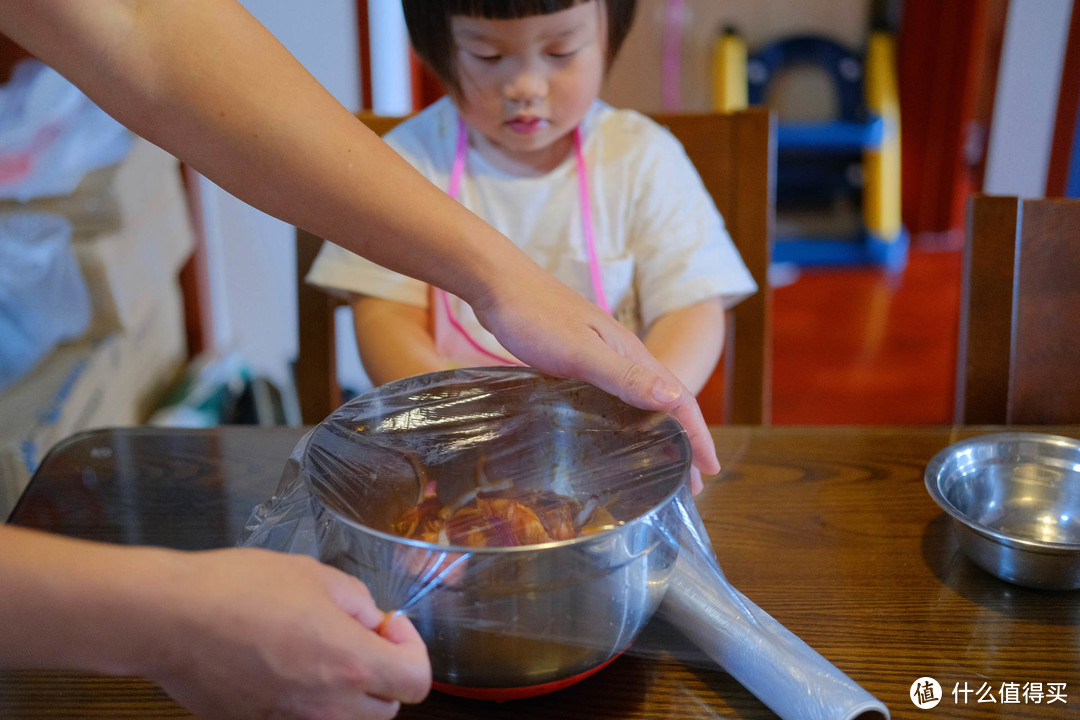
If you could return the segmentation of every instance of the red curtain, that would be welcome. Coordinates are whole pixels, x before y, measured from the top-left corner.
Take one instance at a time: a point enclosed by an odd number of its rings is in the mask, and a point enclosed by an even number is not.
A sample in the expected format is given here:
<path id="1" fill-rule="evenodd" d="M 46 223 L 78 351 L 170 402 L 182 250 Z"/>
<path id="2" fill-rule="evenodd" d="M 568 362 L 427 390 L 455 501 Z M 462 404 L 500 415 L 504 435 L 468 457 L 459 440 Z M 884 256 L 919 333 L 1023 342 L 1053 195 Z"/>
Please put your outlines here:
<path id="1" fill-rule="evenodd" d="M 902 219 L 912 235 L 963 229 L 966 198 L 981 185 L 981 167 L 991 109 L 1007 0 L 906 0 L 899 39 L 898 67 L 902 128 Z"/>

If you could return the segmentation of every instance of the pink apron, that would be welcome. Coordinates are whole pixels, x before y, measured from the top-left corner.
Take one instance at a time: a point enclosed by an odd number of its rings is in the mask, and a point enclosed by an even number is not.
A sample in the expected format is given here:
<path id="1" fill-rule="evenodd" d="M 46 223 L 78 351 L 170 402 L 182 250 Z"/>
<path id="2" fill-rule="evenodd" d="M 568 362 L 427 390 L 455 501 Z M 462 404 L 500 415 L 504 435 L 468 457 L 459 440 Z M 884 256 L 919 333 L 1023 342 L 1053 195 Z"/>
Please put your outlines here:
<path id="1" fill-rule="evenodd" d="M 429 302 L 431 325 L 437 350 L 441 357 L 452 359 L 457 367 L 523 364 L 505 352 L 500 353 L 491 351 L 473 337 L 454 314 L 449 293 L 433 286 L 430 289 Z M 574 128 L 574 140 L 585 246 L 595 301 L 600 308 L 610 314 L 610 310 L 605 297 L 596 253 L 590 204 L 590 194 L 582 146 L 581 128 Z M 448 193 L 455 200 L 459 198 L 460 184 L 464 173 L 467 149 L 467 128 L 459 117 L 457 144 Z"/>

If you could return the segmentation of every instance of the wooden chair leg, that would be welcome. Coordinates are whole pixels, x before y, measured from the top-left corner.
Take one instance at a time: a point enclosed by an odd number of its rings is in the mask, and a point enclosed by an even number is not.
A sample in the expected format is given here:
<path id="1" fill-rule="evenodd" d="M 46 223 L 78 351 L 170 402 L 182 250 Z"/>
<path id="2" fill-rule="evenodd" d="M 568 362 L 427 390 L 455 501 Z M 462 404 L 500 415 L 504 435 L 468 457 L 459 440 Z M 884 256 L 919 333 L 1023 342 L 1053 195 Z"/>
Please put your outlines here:
<path id="1" fill-rule="evenodd" d="M 314 424 L 321 421 L 341 403 L 337 378 L 334 309 L 337 304 L 327 294 L 305 283 L 304 279 L 322 243 L 321 239 L 303 230 L 297 229 L 297 272 L 299 331 L 299 352 L 294 368 L 295 379 L 302 420 L 305 424 Z"/>

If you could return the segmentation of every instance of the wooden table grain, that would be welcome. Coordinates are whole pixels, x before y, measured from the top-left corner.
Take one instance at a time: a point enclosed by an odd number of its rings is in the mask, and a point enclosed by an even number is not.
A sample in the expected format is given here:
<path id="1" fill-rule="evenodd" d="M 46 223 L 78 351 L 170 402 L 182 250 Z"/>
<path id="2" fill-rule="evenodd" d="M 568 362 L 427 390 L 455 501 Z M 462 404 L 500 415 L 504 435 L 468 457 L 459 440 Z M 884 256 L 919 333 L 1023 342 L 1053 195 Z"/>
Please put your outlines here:
<path id="1" fill-rule="evenodd" d="M 1080 592 L 1042 592 L 1009 585 L 984 573 L 962 557 L 948 519 L 931 501 L 923 485 L 923 470 L 933 455 L 951 443 L 994 428 L 769 428 L 717 427 L 713 432 L 725 469 L 697 500 L 724 570 L 733 585 L 889 706 L 893 718 L 1080 718 Z M 233 545 L 251 509 L 273 492 L 284 462 L 301 433 L 298 429 L 227 428 L 195 431 L 140 429 L 89 432 L 65 441 L 46 458 L 9 522 L 77 537 L 124 544 L 144 543 L 192 550 Z M 776 716 L 666 624 L 654 619 L 631 651 L 583 683 L 544 697 L 504 703 L 470 701 L 433 693 L 422 705 L 402 709 L 401 718 L 736 718 L 751 720 Z M 0 671 L 0 719 L 188 718 L 189 714 L 148 681 L 64 672 Z M 944 698 L 934 710 L 918 710 L 908 697 L 911 684 L 925 675 L 941 682 Z M 1044 690 L 1040 702 L 1011 692 L 1035 683 Z M 1080 438 L 1080 426 L 1046 429 Z M 1064 700 L 1049 701 L 1051 688 L 1063 690 Z"/>

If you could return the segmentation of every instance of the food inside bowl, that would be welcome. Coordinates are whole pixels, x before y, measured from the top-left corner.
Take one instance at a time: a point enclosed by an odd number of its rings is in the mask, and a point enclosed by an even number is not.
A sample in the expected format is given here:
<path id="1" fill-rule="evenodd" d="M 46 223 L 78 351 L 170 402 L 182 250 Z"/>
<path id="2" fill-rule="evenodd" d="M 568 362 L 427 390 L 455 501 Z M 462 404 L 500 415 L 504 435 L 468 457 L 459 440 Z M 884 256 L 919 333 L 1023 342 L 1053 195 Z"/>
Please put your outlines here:
<path id="1" fill-rule="evenodd" d="M 394 531 L 404 537 L 437 544 L 476 547 L 508 547 L 540 544 L 594 534 L 616 527 L 618 523 L 594 496 L 584 503 L 548 490 L 523 491 L 511 489 L 481 491 L 451 506 L 444 506 L 436 496 L 433 483 L 427 483 L 425 497 L 394 523 Z"/>

